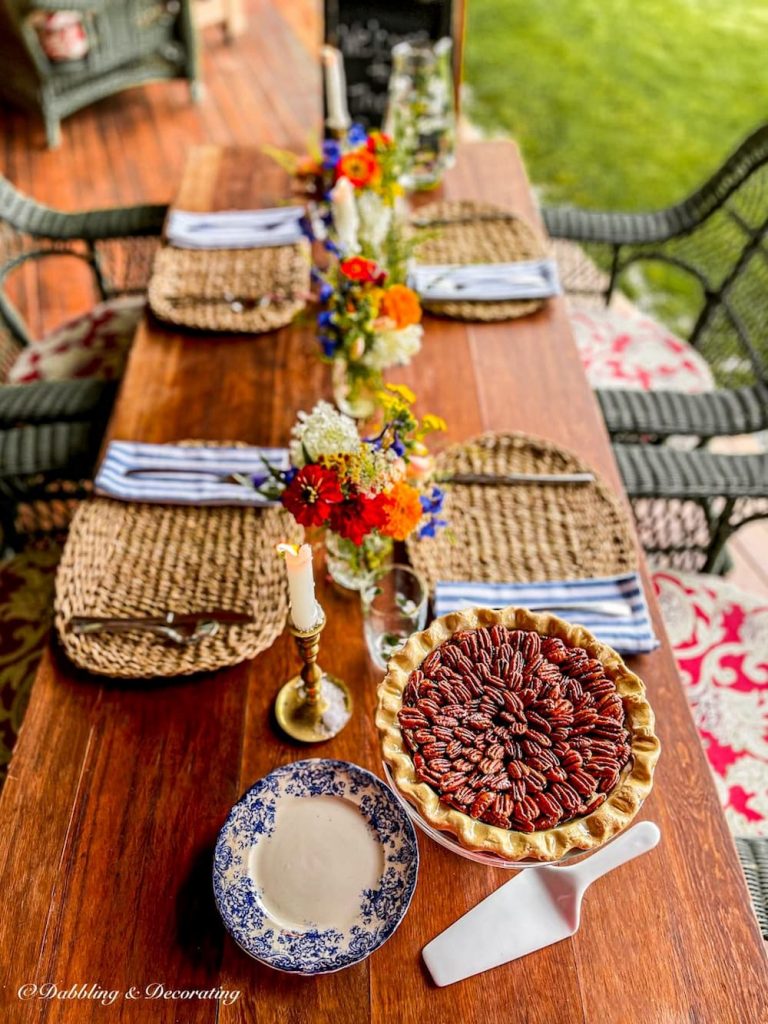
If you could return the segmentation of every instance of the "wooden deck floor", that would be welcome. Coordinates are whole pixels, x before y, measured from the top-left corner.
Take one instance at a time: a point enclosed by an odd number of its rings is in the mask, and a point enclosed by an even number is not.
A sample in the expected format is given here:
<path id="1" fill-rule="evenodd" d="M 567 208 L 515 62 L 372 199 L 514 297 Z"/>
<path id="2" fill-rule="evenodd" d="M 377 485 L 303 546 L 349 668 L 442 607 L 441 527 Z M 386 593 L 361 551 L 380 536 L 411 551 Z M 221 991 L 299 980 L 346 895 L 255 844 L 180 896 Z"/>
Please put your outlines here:
<path id="1" fill-rule="evenodd" d="M 265 142 L 299 150 L 320 132 L 320 81 L 316 51 L 321 37 L 320 0 L 247 0 L 248 28 L 233 44 L 225 43 L 217 29 L 207 29 L 203 35 L 202 60 L 205 93 L 199 104 L 192 104 L 188 87 L 182 82 L 160 83 L 130 90 L 83 110 L 64 121 L 60 149 L 47 151 L 41 120 L 0 108 L 0 168 L 13 183 L 42 202 L 67 210 L 137 202 L 165 202 L 174 196 L 190 146 L 203 142 L 249 145 Z M 64 288 L 60 268 L 52 265 L 38 275 L 31 269 L 20 275 L 17 298 L 37 335 L 87 307 L 92 302 L 84 270 L 68 260 Z M 733 581 L 768 598 L 768 525 L 756 524 L 743 530 L 731 547 L 736 560 Z"/>

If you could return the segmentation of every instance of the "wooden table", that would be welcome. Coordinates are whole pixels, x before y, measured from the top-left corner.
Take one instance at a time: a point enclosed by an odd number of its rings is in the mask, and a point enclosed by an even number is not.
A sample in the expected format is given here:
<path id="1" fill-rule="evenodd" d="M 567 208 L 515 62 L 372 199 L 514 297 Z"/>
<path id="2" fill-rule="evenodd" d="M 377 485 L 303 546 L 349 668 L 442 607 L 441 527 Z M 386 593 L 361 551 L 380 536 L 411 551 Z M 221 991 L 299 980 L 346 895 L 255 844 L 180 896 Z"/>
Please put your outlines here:
<path id="1" fill-rule="evenodd" d="M 85 677 L 49 650 L 43 660 L 0 807 L 3 825 L 0 954 L 5 1021 L 250 1022 L 517 1022 L 521 1024 L 729 1022 L 751 1024 L 767 1019 L 768 983 L 765 954 L 736 856 L 668 647 L 631 662 L 646 681 L 663 747 L 654 790 L 642 811 L 662 828 L 660 847 L 590 889 L 577 937 L 448 989 L 435 989 L 421 964 L 420 949 L 430 939 L 510 876 L 472 863 L 419 836 L 422 864 L 414 904 L 394 937 L 365 962 L 337 974 L 311 979 L 286 976 L 250 961 L 223 932 L 211 896 L 211 847 L 230 807 L 250 784 L 275 766 L 308 753 L 277 735 L 269 718 L 277 688 L 297 667 L 292 641 L 286 635 L 251 663 L 193 680 L 127 686 Z M 270 445 L 285 443 L 296 412 L 330 391 L 311 324 L 257 337 L 193 337 L 146 324 L 135 344 L 111 428 L 111 436 L 156 441 L 233 438 Z M 421 407 L 444 415 L 450 441 L 488 430 L 528 430 L 570 447 L 619 487 L 607 437 L 571 338 L 562 301 L 521 322 L 486 325 L 428 321 L 424 349 L 409 369 L 392 377 L 415 387 Z M 353 720 L 337 738 L 309 753 L 349 759 L 379 772 L 381 763 L 373 722 L 377 675 L 366 657 L 357 602 L 322 586 L 319 594 L 329 621 L 322 642 L 322 665 L 351 683 L 357 705 Z M 182 188 L 181 205 L 198 209 L 253 206 L 268 183 L 253 153 L 207 149 L 193 152 Z M 536 219 L 522 164 L 512 143 L 488 143 L 465 149 L 445 185 L 446 196 L 491 199 Z M 45 983 L 96 986 L 119 993 L 112 1006 L 95 1000 L 21 1000 L 19 986 Z M 173 991 L 239 989 L 237 1001 L 173 997 Z M 164 986 L 172 998 L 132 1000 L 125 995 L 154 983 Z"/>

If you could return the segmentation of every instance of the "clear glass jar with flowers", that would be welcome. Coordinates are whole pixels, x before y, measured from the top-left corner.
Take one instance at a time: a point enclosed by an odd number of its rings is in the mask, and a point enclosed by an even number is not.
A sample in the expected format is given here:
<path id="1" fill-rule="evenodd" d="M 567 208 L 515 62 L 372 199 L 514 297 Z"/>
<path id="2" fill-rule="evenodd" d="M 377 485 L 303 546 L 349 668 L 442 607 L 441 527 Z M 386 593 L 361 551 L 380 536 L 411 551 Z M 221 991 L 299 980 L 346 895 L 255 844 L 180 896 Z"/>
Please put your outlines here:
<path id="1" fill-rule="evenodd" d="M 417 294 L 402 283 L 389 283 L 387 273 L 374 262 L 362 257 L 348 257 L 335 265 L 325 278 L 319 294 L 324 306 L 318 315 L 318 336 L 324 359 L 332 363 L 334 399 L 338 407 L 349 416 L 366 419 L 375 411 L 376 398 L 383 386 L 383 371 L 393 366 L 407 364 L 420 349 L 423 332 L 421 322 L 422 311 Z"/>
<path id="2" fill-rule="evenodd" d="M 326 530 L 327 569 L 334 580 L 348 589 L 361 589 L 369 573 L 389 561 L 394 541 L 403 541 L 415 531 L 422 535 L 432 535 L 446 523 L 440 517 L 444 495 L 431 479 L 432 460 L 424 440 L 429 433 L 446 428 L 443 420 L 430 414 L 418 419 L 411 409 L 415 398 L 408 388 L 390 384 L 377 399 L 383 416 L 371 435 L 362 438 L 355 422 L 325 401 L 319 402 L 309 413 L 301 412 L 292 433 L 290 448 L 291 469 L 284 472 L 271 469 L 268 476 L 253 483 L 266 495 L 280 500 L 300 525 L 311 530 Z"/>

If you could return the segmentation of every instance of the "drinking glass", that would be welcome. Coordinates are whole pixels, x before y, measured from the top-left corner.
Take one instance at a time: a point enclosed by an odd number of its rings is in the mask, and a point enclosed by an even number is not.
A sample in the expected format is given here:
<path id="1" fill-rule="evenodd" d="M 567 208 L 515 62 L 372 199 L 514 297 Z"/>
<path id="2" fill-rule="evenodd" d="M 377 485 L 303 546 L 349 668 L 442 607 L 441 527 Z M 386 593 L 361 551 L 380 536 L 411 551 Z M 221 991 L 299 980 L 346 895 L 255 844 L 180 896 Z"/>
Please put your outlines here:
<path id="1" fill-rule="evenodd" d="M 361 596 L 365 637 L 371 659 L 379 668 L 386 670 L 388 661 L 402 646 L 411 634 L 424 628 L 427 614 L 427 590 L 422 580 L 410 567 L 400 564 L 394 564 L 371 573 L 361 591 Z"/>

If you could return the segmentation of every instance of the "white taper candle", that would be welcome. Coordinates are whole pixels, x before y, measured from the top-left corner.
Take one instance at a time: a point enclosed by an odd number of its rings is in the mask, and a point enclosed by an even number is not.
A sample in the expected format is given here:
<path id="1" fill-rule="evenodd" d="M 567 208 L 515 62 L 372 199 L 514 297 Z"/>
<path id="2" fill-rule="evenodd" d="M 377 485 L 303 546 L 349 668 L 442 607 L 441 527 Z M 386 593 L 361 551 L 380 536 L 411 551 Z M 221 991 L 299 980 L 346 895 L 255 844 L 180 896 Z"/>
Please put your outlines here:
<path id="1" fill-rule="evenodd" d="M 327 110 L 326 125 L 333 130 L 346 130 L 351 123 L 346 100 L 346 84 L 343 61 L 343 57 L 340 51 L 334 47 L 326 45 L 321 48 L 321 54 L 324 71 Z"/>
<path id="2" fill-rule="evenodd" d="M 294 627 L 299 630 L 310 630 L 319 620 L 319 608 L 315 598 L 315 588 L 312 564 L 312 550 L 310 545 L 305 543 L 299 547 L 288 544 L 279 544 L 277 550 L 285 555 L 286 567 L 289 590 L 290 616 Z"/>

